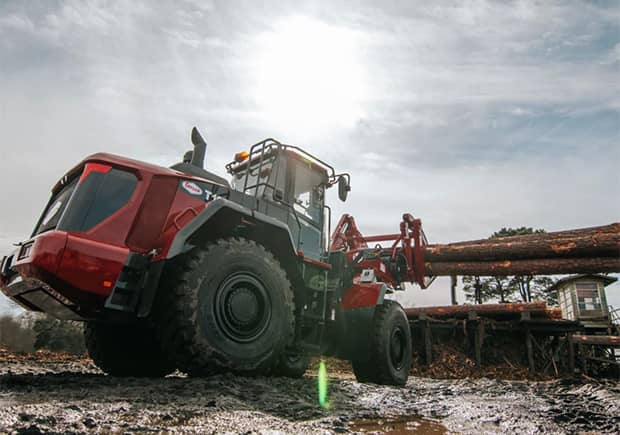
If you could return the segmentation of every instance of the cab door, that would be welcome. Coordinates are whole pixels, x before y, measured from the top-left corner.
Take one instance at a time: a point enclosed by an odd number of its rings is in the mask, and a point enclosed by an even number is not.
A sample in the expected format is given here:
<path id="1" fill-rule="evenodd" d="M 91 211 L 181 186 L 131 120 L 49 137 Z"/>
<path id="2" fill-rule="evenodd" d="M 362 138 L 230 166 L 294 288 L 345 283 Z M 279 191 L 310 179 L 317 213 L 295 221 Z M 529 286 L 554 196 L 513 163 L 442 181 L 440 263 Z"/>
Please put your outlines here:
<path id="1" fill-rule="evenodd" d="M 289 195 L 288 201 L 292 206 L 289 214 L 288 225 L 298 246 L 305 256 L 319 261 L 324 250 L 323 241 L 324 210 L 323 206 L 324 202 L 325 180 L 323 174 L 304 161 L 293 158 L 289 160 L 287 175 L 287 183 L 286 190 Z"/>

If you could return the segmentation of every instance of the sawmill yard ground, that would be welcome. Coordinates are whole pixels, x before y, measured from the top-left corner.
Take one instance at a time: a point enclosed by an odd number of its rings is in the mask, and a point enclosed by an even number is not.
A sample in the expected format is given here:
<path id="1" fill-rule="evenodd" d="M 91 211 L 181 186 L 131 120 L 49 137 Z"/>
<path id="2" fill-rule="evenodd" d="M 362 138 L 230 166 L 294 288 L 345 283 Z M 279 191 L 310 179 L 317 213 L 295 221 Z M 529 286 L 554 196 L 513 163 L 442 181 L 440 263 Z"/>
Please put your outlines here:
<path id="1" fill-rule="evenodd" d="M 620 386 L 619 382 L 585 380 L 513 381 L 484 378 L 440 379 L 412 376 L 404 389 L 356 383 L 347 363 L 328 360 L 330 409 L 319 408 L 317 401 L 317 379 L 312 368 L 303 379 L 271 378 L 248 378 L 220 375 L 209 378 L 188 378 L 179 373 L 163 379 L 117 378 L 104 375 L 88 360 L 69 355 L 44 352 L 22 355 L 0 350 L 0 433 L 75 433 L 94 432 L 107 433 L 174 432 L 195 433 L 343 433 L 351 432 L 396 433 L 593 433 L 620 433 Z"/>

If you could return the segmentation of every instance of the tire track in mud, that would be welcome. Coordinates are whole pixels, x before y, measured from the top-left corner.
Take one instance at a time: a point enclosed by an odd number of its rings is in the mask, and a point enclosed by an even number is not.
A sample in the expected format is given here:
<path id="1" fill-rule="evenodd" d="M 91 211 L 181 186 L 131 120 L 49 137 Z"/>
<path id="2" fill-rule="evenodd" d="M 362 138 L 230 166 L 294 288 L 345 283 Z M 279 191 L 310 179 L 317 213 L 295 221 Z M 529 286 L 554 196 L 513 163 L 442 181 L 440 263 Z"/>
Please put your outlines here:
<path id="1" fill-rule="evenodd" d="M 88 362 L 78 360 L 59 362 L 0 362 L 0 431 L 20 433 L 146 432 L 259 433 L 263 432 L 306 433 L 342 433 L 361 426 L 356 423 L 378 419 L 420 416 L 440 421 L 448 430 L 466 433 L 571 433 L 585 431 L 620 433 L 620 384 L 611 381 L 591 383 L 571 381 L 536 382 L 491 380 L 487 379 L 443 380 L 411 377 L 406 389 L 359 384 L 348 374 L 339 373 L 337 378 L 330 380 L 330 410 L 322 410 L 317 403 L 316 378 L 308 375 L 302 379 L 274 378 L 248 378 L 220 375 L 208 378 L 188 378 L 178 373 L 163 379 L 118 378 L 106 376 Z"/>

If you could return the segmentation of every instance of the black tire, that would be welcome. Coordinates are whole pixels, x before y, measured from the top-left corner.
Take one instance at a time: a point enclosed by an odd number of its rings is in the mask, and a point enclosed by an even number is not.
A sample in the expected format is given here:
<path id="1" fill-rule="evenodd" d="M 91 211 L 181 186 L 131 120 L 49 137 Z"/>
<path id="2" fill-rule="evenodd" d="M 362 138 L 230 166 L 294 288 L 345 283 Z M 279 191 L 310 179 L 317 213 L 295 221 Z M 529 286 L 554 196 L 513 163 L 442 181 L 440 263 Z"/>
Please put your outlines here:
<path id="1" fill-rule="evenodd" d="M 165 288 L 160 288 L 155 314 L 161 341 L 168 354 L 174 356 L 176 364 L 180 369 L 193 376 L 202 376 L 225 371 L 231 371 L 245 375 L 266 374 L 273 370 L 285 348 L 292 340 L 294 329 L 294 314 L 293 293 L 285 272 L 273 255 L 260 245 L 246 239 L 230 238 L 211 243 L 203 249 L 198 248 L 187 254 L 175 270 L 166 272 L 165 281 L 171 283 Z"/>
<path id="2" fill-rule="evenodd" d="M 357 381 L 363 383 L 374 382 L 375 374 L 374 362 L 370 361 L 359 361 L 353 360 L 351 362 L 354 373 Z"/>
<path id="3" fill-rule="evenodd" d="M 86 323 L 84 327 L 84 339 L 89 356 L 100 369 L 110 375 L 117 376 L 156 377 L 162 377 L 174 371 L 175 366 L 163 352 L 156 338 L 153 330 L 145 326 L 139 325 L 122 325 L 124 326 L 92 323 Z"/>
<path id="4" fill-rule="evenodd" d="M 273 376 L 287 377 L 294 378 L 302 378 L 309 367 L 311 360 L 310 356 L 303 354 L 293 354 L 285 352 L 280 358 L 278 364 L 272 373 Z"/>
<path id="5" fill-rule="evenodd" d="M 396 301 L 386 300 L 383 304 L 376 307 L 373 322 L 373 334 L 371 340 L 371 352 L 369 361 L 352 361 L 352 366 L 358 382 L 366 382 L 387 385 L 401 386 L 406 384 L 412 362 L 412 341 L 408 321 L 403 309 Z"/>

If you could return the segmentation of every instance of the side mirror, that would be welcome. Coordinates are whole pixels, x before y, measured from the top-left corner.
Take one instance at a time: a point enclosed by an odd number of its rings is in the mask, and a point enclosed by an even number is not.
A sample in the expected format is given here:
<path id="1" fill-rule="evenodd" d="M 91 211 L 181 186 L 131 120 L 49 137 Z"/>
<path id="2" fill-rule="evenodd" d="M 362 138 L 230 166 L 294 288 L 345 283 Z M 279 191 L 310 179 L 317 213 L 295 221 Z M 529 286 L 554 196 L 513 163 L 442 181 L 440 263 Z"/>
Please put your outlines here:
<path id="1" fill-rule="evenodd" d="M 346 201 L 348 194 L 348 193 L 351 189 L 350 185 L 346 177 L 342 175 L 339 179 L 338 184 L 338 195 L 340 200 L 344 202 Z"/>

